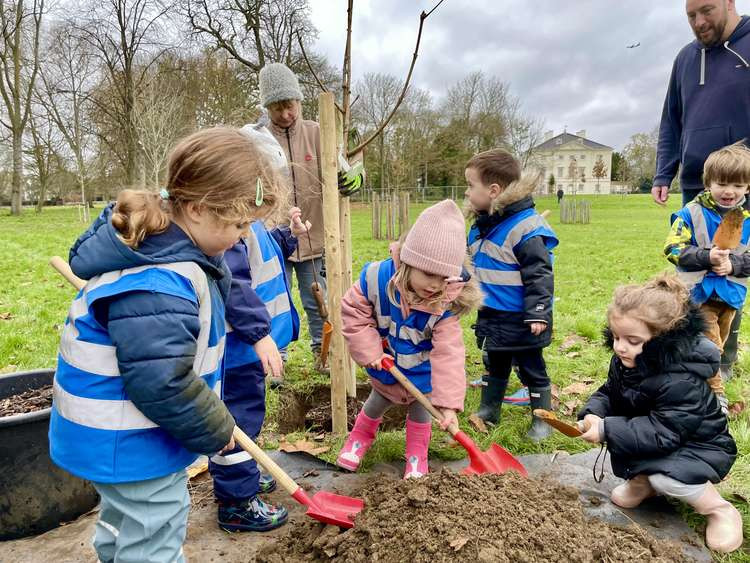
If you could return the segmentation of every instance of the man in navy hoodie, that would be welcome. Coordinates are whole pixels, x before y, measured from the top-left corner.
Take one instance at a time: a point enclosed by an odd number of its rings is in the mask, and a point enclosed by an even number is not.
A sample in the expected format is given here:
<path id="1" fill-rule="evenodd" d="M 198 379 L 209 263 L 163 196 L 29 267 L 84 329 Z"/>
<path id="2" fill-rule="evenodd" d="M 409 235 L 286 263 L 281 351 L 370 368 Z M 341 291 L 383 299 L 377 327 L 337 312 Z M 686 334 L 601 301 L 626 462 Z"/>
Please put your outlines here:
<path id="1" fill-rule="evenodd" d="M 668 189 L 679 168 L 683 207 L 703 190 L 702 173 L 704 162 L 710 153 L 737 141 L 750 138 L 750 17 L 738 15 L 735 0 L 686 0 L 686 11 L 688 20 L 696 38 L 679 52 L 674 62 L 660 124 L 657 152 L 656 172 L 653 183 L 652 195 L 656 203 L 664 205 L 668 198 Z M 741 317 L 741 309 L 735 316 L 721 361 L 722 375 L 728 378 L 737 355 L 737 340 Z"/>

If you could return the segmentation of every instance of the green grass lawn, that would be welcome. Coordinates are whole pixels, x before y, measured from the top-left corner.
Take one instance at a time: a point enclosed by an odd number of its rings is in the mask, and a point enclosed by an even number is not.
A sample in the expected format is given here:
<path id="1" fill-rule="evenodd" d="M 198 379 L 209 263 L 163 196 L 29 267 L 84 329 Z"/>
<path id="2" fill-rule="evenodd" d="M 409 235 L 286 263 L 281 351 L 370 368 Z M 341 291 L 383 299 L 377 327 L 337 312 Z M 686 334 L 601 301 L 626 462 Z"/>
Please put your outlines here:
<path id="1" fill-rule="evenodd" d="M 617 284 L 643 281 L 659 271 L 672 270 L 661 251 L 669 226 L 669 214 L 678 208 L 679 197 L 672 195 L 667 209 L 656 207 L 647 196 L 593 196 L 590 225 L 560 225 L 557 204 L 552 197 L 538 200 L 538 210 L 551 209 L 550 221 L 561 242 L 555 253 L 556 294 L 554 339 L 545 354 L 550 376 L 559 389 L 560 411 L 573 413 L 606 376 L 609 355 L 599 342 L 606 309 Z M 54 366 L 59 334 L 74 290 L 46 265 L 48 258 L 56 253 L 67 258 L 68 248 L 85 226 L 79 222 L 76 209 L 50 208 L 39 214 L 27 209 L 21 217 L 9 217 L 7 210 L 0 210 L 0 346 L 0 373 Z M 504 407 L 502 423 L 486 435 L 476 433 L 465 418 L 478 407 L 479 392 L 473 389 L 468 391 L 465 415 L 460 416 L 462 426 L 484 447 L 495 441 L 517 454 L 562 450 L 570 452 L 584 451 L 588 445 L 558 434 L 538 445 L 524 438 L 530 420 L 527 408 Z M 746 539 L 750 534 L 750 509 L 746 500 L 750 497 L 750 414 L 746 410 L 729 424 L 740 453 L 728 479 L 721 484 L 721 490 L 743 512 Z M 354 270 L 356 276 L 365 262 L 386 257 L 388 242 L 371 240 L 369 207 L 357 206 L 352 211 Z M 300 342 L 292 348 L 287 377 L 291 385 L 302 391 L 326 380 L 312 371 L 304 321 Z M 741 333 L 741 351 L 734 378 L 726 389 L 731 402 L 750 399 L 750 354 L 746 353 L 750 336 L 750 322 L 744 322 Z M 394 460 L 403 457 L 404 431 L 382 432 L 366 461 L 365 468 L 381 460 Z M 470 380 L 482 375 L 481 359 L 471 331 L 472 317 L 463 320 L 467 350 L 467 369 Z M 461 458 L 464 454 L 436 430 L 431 446 L 431 456 L 447 459 Z M 269 430 L 273 431 L 280 401 L 276 392 L 269 392 Z M 571 383 L 583 383 L 587 390 L 581 394 L 563 392 Z M 343 438 L 333 439 L 328 457 L 332 460 Z M 750 561 L 750 556 L 745 553 L 729 556 L 726 561 Z M 561 344 L 572 336 L 580 338 L 562 352 Z M 413 205 L 412 221 L 425 205 Z M 701 518 L 686 514 L 688 519 L 700 522 Z M 521 384 L 512 380 L 511 391 Z"/>

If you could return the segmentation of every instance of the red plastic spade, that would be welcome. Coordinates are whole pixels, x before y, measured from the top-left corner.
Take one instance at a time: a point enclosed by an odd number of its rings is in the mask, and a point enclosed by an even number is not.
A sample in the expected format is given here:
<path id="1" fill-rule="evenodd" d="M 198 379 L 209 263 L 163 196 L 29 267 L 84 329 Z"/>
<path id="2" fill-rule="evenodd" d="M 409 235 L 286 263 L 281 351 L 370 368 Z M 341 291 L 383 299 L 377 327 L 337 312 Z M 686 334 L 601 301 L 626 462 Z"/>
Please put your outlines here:
<path id="1" fill-rule="evenodd" d="M 279 485 L 283 487 L 297 502 L 308 507 L 306 514 L 311 517 L 322 522 L 339 526 L 345 528 L 350 528 L 354 526 L 353 516 L 359 513 L 364 507 L 364 501 L 360 499 L 323 491 L 317 492 L 311 497 L 258 446 L 239 428 L 235 427 L 233 435 L 236 443 L 251 455 L 253 459 L 272 475 Z"/>
<path id="2" fill-rule="evenodd" d="M 463 474 L 477 474 L 492 473 L 501 474 L 511 470 L 516 471 L 526 477 L 528 472 L 518 459 L 498 444 L 492 444 L 489 450 L 485 451 L 480 450 L 467 434 L 460 430 L 456 424 L 450 424 L 447 429 L 458 443 L 467 451 L 470 461 L 469 466 L 463 470 Z M 395 366 L 394 362 L 388 358 L 382 358 L 381 363 L 382 367 L 394 376 L 438 422 L 443 422 L 443 416 L 419 390 Z"/>

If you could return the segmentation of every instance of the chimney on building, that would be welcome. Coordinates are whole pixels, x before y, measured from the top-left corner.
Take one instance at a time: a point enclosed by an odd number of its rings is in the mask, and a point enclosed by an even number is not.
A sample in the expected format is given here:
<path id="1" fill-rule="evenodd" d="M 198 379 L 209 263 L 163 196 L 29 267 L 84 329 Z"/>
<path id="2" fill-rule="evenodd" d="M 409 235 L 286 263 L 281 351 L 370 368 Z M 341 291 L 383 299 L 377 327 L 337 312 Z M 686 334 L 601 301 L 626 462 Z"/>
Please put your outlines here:
<path id="1" fill-rule="evenodd" d="M 545 142 L 553 138 L 554 134 L 554 131 L 552 130 L 548 130 L 550 131 L 546 131 L 544 135 L 544 140 Z"/>
<path id="2" fill-rule="evenodd" d="M 586 130 L 580 130 L 575 133 L 577 137 L 578 136 L 584 138 L 586 137 Z"/>

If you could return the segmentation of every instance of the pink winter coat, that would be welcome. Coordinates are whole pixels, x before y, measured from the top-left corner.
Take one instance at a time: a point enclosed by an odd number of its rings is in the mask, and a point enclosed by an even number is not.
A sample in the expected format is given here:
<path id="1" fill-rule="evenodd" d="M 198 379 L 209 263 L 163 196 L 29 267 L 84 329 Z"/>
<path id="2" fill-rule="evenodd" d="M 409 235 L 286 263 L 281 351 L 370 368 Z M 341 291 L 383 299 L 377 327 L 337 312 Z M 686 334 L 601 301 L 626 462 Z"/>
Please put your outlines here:
<path id="1" fill-rule="evenodd" d="M 433 328 L 432 339 L 433 348 L 430 352 L 432 391 L 429 396 L 435 407 L 463 411 L 466 388 L 465 363 L 465 349 L 463 341 L 463 333 L 458 316 L 450 316 L 437 322 Z M 374 311 L 374 305 L 364 295 L 358 281 L 347 291 L 342 300 L 343 334 L 347 342 L 351 356 L 358 365 L 366 365 L 380 359 L 383 355 L 382 340 L 378 332 Z M 406 404 L 413 402 L 414 398 L 399 384 L 387 385 L 371 377 L 370 382 L 374 389 L 393 403 Z M 391 245 L 391 253 L 394 261 L 398 266 L 398 245 Z M 439 312 L 433 310 L 419 309 L 434 314 Z"/>

